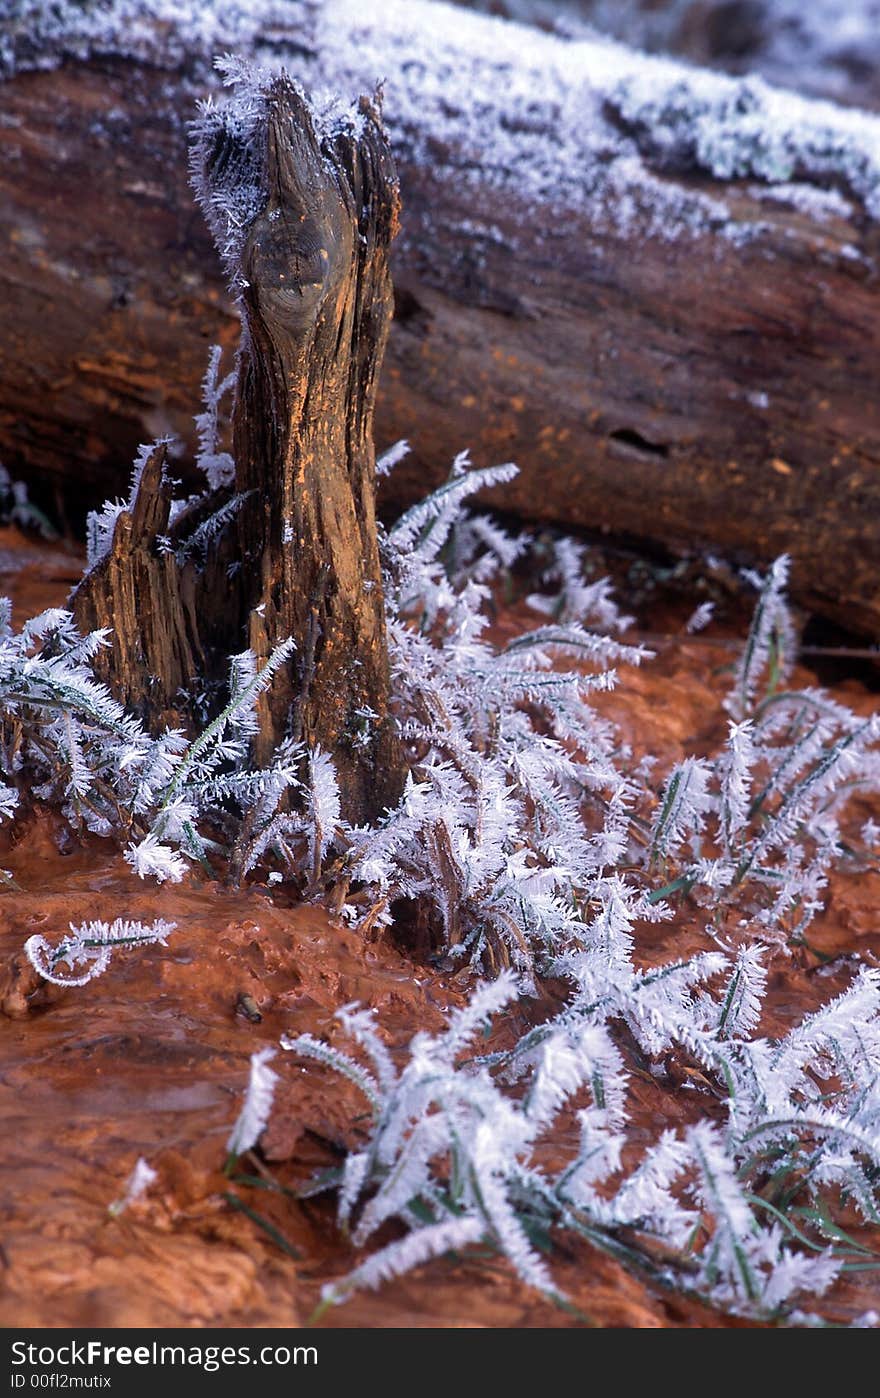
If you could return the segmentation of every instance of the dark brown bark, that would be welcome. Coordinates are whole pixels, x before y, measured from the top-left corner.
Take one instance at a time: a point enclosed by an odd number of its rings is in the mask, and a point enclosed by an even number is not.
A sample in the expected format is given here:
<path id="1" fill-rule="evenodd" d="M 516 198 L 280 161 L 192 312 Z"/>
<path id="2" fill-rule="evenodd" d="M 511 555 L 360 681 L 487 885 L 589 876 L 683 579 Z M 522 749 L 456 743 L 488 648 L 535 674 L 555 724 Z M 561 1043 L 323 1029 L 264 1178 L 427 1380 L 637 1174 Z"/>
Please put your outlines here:
<path id="1" fill-rule="evenodd" d="M 104 676 L 119 695 L 157 720 L 175 716 L 196 676 L 216 677 L 226 653 L 249 646 L 263 658 L 290 636 L 297 648 L 261 700 L 254 758 L 267 763 L 278 743 L 288 735 L 333 755 L 347 819 L 358 822 L 373 818 L 400 793 L 403 761 L 389 715 L 389 670 L 375 512 L 374 398 L 393 302 L 387 258 L 398 216 L 398 183 L 379 116 L 369 101 L 362 102 L 360 131 L 337 131 L 332 138 L 317 135 L 308 103 L 291 82 L 278 78 L 264 94 L 265 110 L 247 159 L 264 173 L 265 202 L 250 224 L 237 265 L 242 287 L 243 334 L 234 416 L 236 488 L 241 497 L 234 537 L 236 566 L 230 582 L 225 577 L 231 539 L 214 546 L 201 569 L 178 548 L 198 521 L 183 514 L 169 531 L 171 488 L 164 474 L 165 447 L 156 448 L 144 467 L 133 504 L 117 521 L 111 549 L 79 585 L 73 602 L 81 627 L 113 626 L 113 648 L 103 664 Z M 207 204 L 238 155 L 220 127 L 199 149 Z M 225 498 L 221 492 L 200 507 L 201 515 Z"/>
<path id="2" fill-rule="evenodd" d="M 758 565 L 786 549 L 794 556 L 793 591 L 806 606 L 880 637 L 880 343 L 880 280 L 876 277 L 877 228 L 858 203 L 820 211 L 749 181 L 717 181 L 684 160 L 661 177 L 680 203 L 684 225 L 706 195 L 725 201 L 726 219 L 676 239 L 655 236 L 616 217 L 614 208 L 517 198 L 500 184 L 489 152 L 483 169 L 466 153 L 402 127 L 394 138 L 404 209 L 403 233 L 392 260 L 398 305 L 375 420 L 379 448 L 405 435 L 415 453 L 391 478 L 384 502 L 394 509 L 443 479 L 454 453 L 468 445 L 478 465 L 513 458 L 522 474 L 492 502 L 531 518 L 628 535 L 687 550 L 706 548 Z M 19 477 L 54 482 L 70 501 L 118 494 L 136 443 L 165 430 L 187 434 L 210 341 L 232 344 L 238 329 L 217 262 L 185 187 L 183 115 L 192 111 L 193 86 L 183 75 L 106 59 L 16 78 L 2 88 L 8 122 L 0 128 L 0 229 L 11 250 L 0 266 L 0 457 Z M 320 51 L 302 65 L 316 86 L 323 79 Z M 649 164 L 655 160 L 649 132 L 635 131 Z M 407 100 L 418 102 L 418 73 Z"/>

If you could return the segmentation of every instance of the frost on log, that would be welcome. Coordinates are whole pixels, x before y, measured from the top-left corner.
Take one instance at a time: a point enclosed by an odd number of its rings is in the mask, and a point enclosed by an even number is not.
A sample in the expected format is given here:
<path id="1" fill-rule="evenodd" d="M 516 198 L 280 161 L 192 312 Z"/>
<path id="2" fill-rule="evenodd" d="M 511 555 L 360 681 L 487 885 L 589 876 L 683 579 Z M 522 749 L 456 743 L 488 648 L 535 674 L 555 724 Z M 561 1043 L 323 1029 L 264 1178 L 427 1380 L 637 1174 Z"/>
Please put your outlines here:
<path id="1" fill-rule="evenodd" d="M 880 640 L 880 374 L 880 118 L 590 40 L 572 41 L 428 0 L 284 0 L 173 6 L 172 0 L 106 0 L 99 9 L 65 5 L 0 51 L 0 304 L 0 461 L 46 505 L 54 498 L 77 530 L 83 511 L 118 492 L 137 443 L 168 432 L 192 443 L 192 415 L 208 344 L 232 344 L 239 330 L 209 238 L 186 189 L 185 122 L 196 98 L 217 87 L 212 55 L 231 51 L 284 67 L 307 89 L 351 96 L 385 80 L 384 115 L 401 181 L 403 226 L 391 259 L 397 303 L 375 415 L 379 448 L 406 437 L 414 451 L 382 487 L 380 504 L 390 515 L 440 484 L 463 446 L 479 466 L 513 459 L 521 474 L 487 501 L 525 518 L 654 541 L 671 550 L 708 551 L 757 566 L 789 552 L 795 596 L 807 607 Z"/>
<path id="2" fill-rule="evenodd" d="M 289 636 L 297 647 L 261 701 L 255 757 L 263 763 L 286 735 L 333 754 L 348 820 L 372 819 L 400 793 L 401 761 L 388 710 L 389 675 L 375 509 L 375 458 L 372 429 L 376 384 L 393 306 L 387 251 L 397 227 L 399 195 L 394 167 L 377 107 L 362 98 L 357 115 L 321 116 L 298 87 L 282 74 L 258 86 L 239 72 L 239 93 L 225 107 L 206 107 L 193 142 L 194 184 L 240 303 L 243 324 L 233 416 L 235 480 L 172 515 L 164 446 L 158 445 L 142 466 L 131 506 L 118 517 L 110 550 L 86 576 L 73 597 L 80 627 L 113 627 L 104 675 L 119 696 L 154 719 L 176 718 L 197 675 L 220 681 L 228 654 L 247 646 L 264 659 Z M 213 516 L 226 525 L 210 532 L 206 558 L 186 543 Z"/>

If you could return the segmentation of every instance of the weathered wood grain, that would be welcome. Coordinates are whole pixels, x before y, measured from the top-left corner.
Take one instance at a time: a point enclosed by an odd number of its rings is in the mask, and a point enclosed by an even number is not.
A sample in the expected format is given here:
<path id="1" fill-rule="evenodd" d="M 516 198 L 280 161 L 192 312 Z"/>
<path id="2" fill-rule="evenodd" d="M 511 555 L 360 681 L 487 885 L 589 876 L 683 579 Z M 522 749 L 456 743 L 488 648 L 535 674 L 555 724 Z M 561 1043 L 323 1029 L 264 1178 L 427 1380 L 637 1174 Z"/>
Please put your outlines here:
<path id="1" fill-rule="evenodd" d="M 214 217 L 219 203 L 235 201 L 256 167 L 266 195 L 262 208 L 240 223 L 241 241 L 230 261 L 240 292 L 243 326 L 234 414 L 236 516 L 210 538 L 203 562 L 186 545 L 203 515 L 231 497 L 228 484 L 173 518 L 164 444 L 147 457 L 128 507 L 116 520 L 112 543 L 75 590 L 73 605 L 80 628 L 112 627 L 111 648 L 101 663 L 101 674 L 118 696 L 155 722 L 187 717 L 188 695 L 221 677 L 228 655 L 248 647 L 263 660 L 291 637 L 296 647 L 258 701 L 254 759 L 264 766 L 287 737 L 333 756 L 345 817 L 356 824 L 373 820 L 399 796 L 403 780 L 402 752 L 389 715 L 390 680 L 375 510 L 374 399 L 393 304 L 387 254 L 397 226 L 399 199 L 395 168 L 377 110 L 365 99 L 356 125 L 320 132 L 310 104 L 286 78 L 275 78 L 257 94 L 261 113 L 245 137 L 208 118 L 194 148 L 203 201 L 216 234 L 226 222 Z"/>

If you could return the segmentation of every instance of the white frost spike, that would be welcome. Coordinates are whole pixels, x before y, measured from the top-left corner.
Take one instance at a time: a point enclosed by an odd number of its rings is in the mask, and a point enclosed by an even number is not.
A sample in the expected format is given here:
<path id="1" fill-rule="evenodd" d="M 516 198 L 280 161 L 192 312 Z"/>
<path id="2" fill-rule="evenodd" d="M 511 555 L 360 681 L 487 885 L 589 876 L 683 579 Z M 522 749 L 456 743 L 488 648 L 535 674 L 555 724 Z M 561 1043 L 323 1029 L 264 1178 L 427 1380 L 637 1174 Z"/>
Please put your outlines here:
<path id="1" fill-rule="evenodd" d="M 711 809 L 712 802 L 707 789 L 710 769 L 703 759 L 688 757 L 674 768 L 664 788 L 661 804 L 652 832 L 651 858 L 659 858 L 676 849 L 688 835 L 702 830 L 706 813 Z"/>
<path id="2" fill-rule="evenodd" d="M 150 833 L 138 844 L 129 845 L 124 856 L 131 867 L 142 879 L 154 877 L 160 882 L 180 882 L 187 871 L 187 866 L 182 856 L 168 845 L 162 844 L 154 834 Z"/>
<path id="3" fill-rule="evenodd" d="M 685 624 L 685 633 L 694 634 L 704 629 L 710 622 L 714 614 L 715 604 L 711 602 L 704 602 L 695 609 Z"/>
<path id="4" fill-rule="evenodd" d="M 113 1217 L 117 1217 L 129 1207 L 143 1197 L 147 1190 L 158 1178 L 158 1174 L 142 1157 L 138 1157 L 136 1163 L 127 1180 L 124 1194 L 121 1198 L 110 1205 L 108 1211 Z"/>
<path id="5" fill-rule="evenodd" d="M 761 960 L 764 948 L 760 944 L 741 947 L 726 988 L 717 1031 L 720 1038 L 732 1038 L 746 1035 L 756 1028 L 760 1019 L 767 982 L 767 972 Z"/>
<path id="6" fill-rule="evenodd" d="M 778 680 L 785 679 L 793 667 L 797 645 L 794 625 L 785 596 L 791 562 L 786 554 L 775 560 L 763 582 L 746 644 L 736 669 L 734 692 L 727 701 L 728 710 L 740 719 L 746 717 L 754 705 L 761 679 L 772 663 L 776 666 Z M 760 583 L 755 574 L 748 574 L 749 580 Z"/>
<path id="7" fill-rule="evenodd" d="M 526 597 L 528 605 L 564 624 L 576 623 L 605 631 L 621 632 L 633 624 L 633 618 L 621 613 L 613 597 L 611 583 L 607 577 L 591 582 L 586 582 L 587 560 L 587 547 L 566 536 L 553 543 L 553 561 L 544 574 L 542 581 L 552 586 L 552 594 L 537 593 Z"/>
<path id="8" fill-rule="evenodd" d="M 702 1264 L 707 1278 L 720 1273 L 734 1295 L 755 1299 L 758 1293 L 748 1246 L 749 1239 L 757 1232 L 757 1226 L 748 1204 L 744 1190 L 737 1178 L 735 1164 L 725 1145 L 723 1134 L 711 1123 L 704 1121 L 690 1128 L 686 1138 L 698 1173 L 693 1192 L 714 1218 L 715 1230 Z"/>
<path id="9" fill-rule="evenodd" d="M 763 1286 L 761 1300 L 768 1311 L 772 1312 L 798 1292 L 814 1296 L 822 1296 L 839 1276 L 845 1261 L 825 1253 L 813 1257 L 784 1250 Z"/>
<path id="10" fill-rule="evenodd" d="M 376 473 L 378 477 L 383 477 L 389 474 L 399 462 L 409 454 L 410 448 L 408 441 L 402 439 L 393 445 L 378 457 L 376 464 Z"/>
<path id="11" fill-rule="evenodd" d="M 493 981 L 478 985 L 467 1004 L 450 1015 L 446 1032 L 431 1044 L 436 1050 L 438 1060 L 448 1066 L 452 1066 L 458 1053 L 464 1049 L 483 1026 L 519 995 L 520 987 L 516 976 L 511 970 L 505 970 Z"/>
<path id="12" fill-rule="evenodd" d="M 728 741 L 724 752 L 718 763 L 718 768 L 721 785 L 721 811 L 722 833 L 728 852 L 736 835 L 744 828 L 748 821 L 752 770 L 756 760 L 753 723 L 749 719 L 738 724 L 730 722 Z"/>
<path id="13" fill-rule="evenodd" d="M 431 495 L 405 512 L 390 531 L 389 538 L 398 552 L 413 549 L 421 536 L 430 532 L 432 545 L 438 549 L 447 536 L 464 500 L 482 489 L 510 482 L 518 473 L 518 469 L 512 462 L 464 473 L 467 453 L 461 453 L 456 457 L 449 479 Z"/>
<path id="14" fill-rule="evenodd" d="M 451 1250 L 458 1250 L 481 1240 L 485 1227 L 479 1219 L 467 1217 L 448 1220 L 422 1228 L 391 1244 L 371 1256 L 342 1281 L 325 1286 L 321 1297 L 326 1304 L 340 1304 L 355 1290 L 360 1287 L 375 1289 L 385 1282 Z"/>
<path id="15" fill-rule="evenodd" d="M 202 384 L 204 411 L 194 419 L 200 444 L 195 463 L 205 473 L 210 489 L 215 490 L 233 483 L 235 476 L 235 464 L 229 452 L 218 451 L 220 432 L 219 414 L 222 399 L 234 386 L 237 376 L 235 370 L 220 380 L 219 369 L 222 356 L 222 346 L 214 345 L 209 354 L 209 362 Z"/>
<path id="16" fill-rule="evenodd" d="M 548 1126 L 563 1106 L 585 1082 L 591 1085 L 596 1108 L 613 1126 L 620 1126 L 625 1120 L 626 1079 L 621 1055 L 604 1027 L 587 1023 L 576 1033 L 565 1034 L 558 1032 L 551 1034 L 541 1049 L 531 1088 L 526 1100 L 526 1114 L 536 1128 Z"/>
<path id="17" fill-rule="evenodd" d="M 315 872 L 319 872 L 321 861 L 335 840 L 341 817 L 341 798 L 333 762 L 328 754 L 317 748 L 311 754 L 309 764 L 310 805 L 313 828 L 313 865 Z"/>
<path id="18" fill-rule="evenodd" d="M 251 1055 L 250 1066 L 250 1076 L 244 1103 L 227 1142 L 227 1149 L 230 1155 L 237 1157 L 255 1146 L 267 1124 L 271 1112 L 276 1085 L 279 1080 L 278 1074 L 268 1067 L 268 1062 L 275 1056 L 276 1050 L 272 1048 L 265 1048 Z"/>
<path id="19" fill-rule="evenodd" d="M 398 1075 L 389 1051 L 376 1030 L 374 1012 L 370 1009 L 361 1009 L 356 1001 L 337 1010 L 336 1017 L 345 1030 L 368 1054 L 372 1063 L 382 1093 L 389 1093 L 396 1084 Z"/>
<path id="20" fill-rule="evenodd" d="M 11 818 L 13 813 L 19 802 L 19 795 L 16 789 L 8 786 L 4 783 L 0 783 L 0 819 Z"/>

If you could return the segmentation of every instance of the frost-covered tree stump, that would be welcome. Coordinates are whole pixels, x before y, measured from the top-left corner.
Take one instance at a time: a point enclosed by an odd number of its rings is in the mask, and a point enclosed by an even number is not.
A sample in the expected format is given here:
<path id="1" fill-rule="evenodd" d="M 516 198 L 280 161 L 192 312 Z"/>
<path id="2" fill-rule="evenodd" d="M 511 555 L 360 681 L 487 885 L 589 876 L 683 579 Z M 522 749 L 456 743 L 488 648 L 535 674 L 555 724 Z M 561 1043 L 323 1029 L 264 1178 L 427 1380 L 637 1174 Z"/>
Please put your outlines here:
<path id="1" fill-rule="evenodd" d="M 286 736 L 333 754 L 348 820 L 366 820 L 395 798 L 400 786 L 400 756 L 388 713 L 389 675 L 374 499 L 373 405 L 393 302 L 387 252 L 397 225 L 399 187 L 377 107 L 364 98 L 356 114 L 320 115 L 297 86 L 282 75 L 259 83 L 237 69 L 238 92 L 224 108 L 206 107 L 193 143 L 194 184 L 238 296 L 243 323 L 234 408 L 234 459 L 219 452 L 208 462 L 213 491 L 175 511 L 161 444 L 139 464 L 129 506 L 117 517 L 107 553 L 95 563 L 75 593 L 75 613 L 82 629 L 113 628 L 102 672 L 115 693 L 154 720 L 167 721 L 190 708 L 196 686 L 220 680 L 226 656 L 247 646 L 264 660 L 290 636 L 296 649 L 261 700 L 254 758 L 263 764 Z M 219 389 L 208 377 L 209 408 Z"/>
<path id="2" fill-rule="evenodd" d="M 185 185 L 186 124 L 196 98 L 215 85 L 212 55 L 233 50 L 282 62 L 307 88 L 354 95 L 385 79 L 384 114 L 401 180 L 404 225 L 392 257 L 397 306 L 377 408 L 378 445 L 408 438 L 414 451 L 388 482 L 388 513 L 442 482 L 456 453 L 466 445 L 479 465 L 514 459 L 521 473 L 494 502 L 524 516 L 768 564 L 783 550 L 793 556 L 793 592 L 806 606 L 880 638 L 880 472 L 880 278 L 880 119 L 603 44 L 576 42 L 426 0 L 294 0 L 173 6 L 169 0 L 107 0 L 99 8 L 29 2 L 7 48 L 0 42 L 3 118 L 0 128 L 0 458 L 15 476 L 65 497 L 71 517 L 117 492 L 137 444 L 163 432 L 188 435 L 207 343 L 232 344 L 238 331 L 214 252 Z"/>

